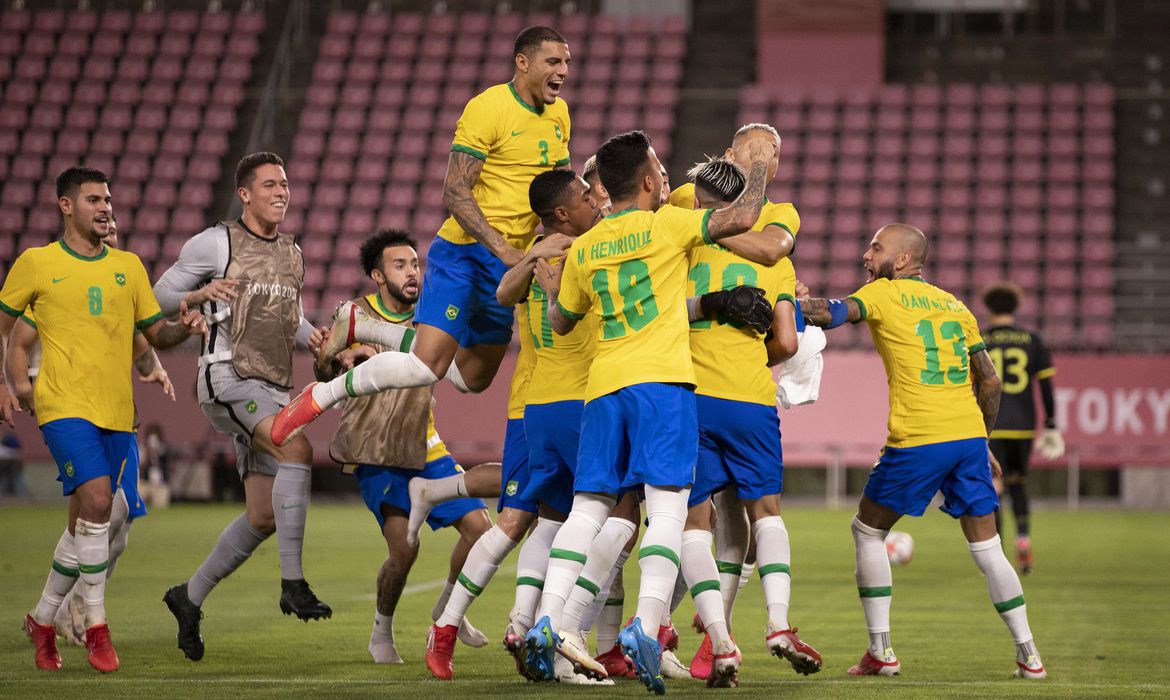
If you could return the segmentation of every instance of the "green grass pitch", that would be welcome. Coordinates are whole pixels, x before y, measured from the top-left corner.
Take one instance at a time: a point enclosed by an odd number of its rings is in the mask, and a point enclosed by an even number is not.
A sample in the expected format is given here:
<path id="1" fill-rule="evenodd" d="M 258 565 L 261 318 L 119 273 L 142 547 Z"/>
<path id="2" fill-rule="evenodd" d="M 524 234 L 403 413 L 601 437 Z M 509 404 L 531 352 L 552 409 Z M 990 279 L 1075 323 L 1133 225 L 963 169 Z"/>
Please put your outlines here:
<path id="1" fill-rule="evenodd" d="M 311 510 L 305 561 L 309 581 L 336 612 L 332 620 L 305 624 L 278 611 L 279 573 L 275 542 L 270 542 L 207 599 L 203 630 L 208 649 L 201 663 L 188 662 L 176 647 L 174 622 L 160 599 L 166 587 L 186 578 L 206 555 L 222 527 L 240 511 L 240 507 L 182 505 L 154 513 L 134 526 L 128 550 L 107 590 L 107 607 L 122 669 L 106 678 L 89 669 L 82 649 L 61 645 L 65 668 L 56 674 L 35 671 L 32 648 L 18 628 L 22 617 L 37 600 L 64 517 L 63 501 L 58 507 L 5 506 L 0 511 L 0 587 L 5 596 L 0 637 L 0 695 L 7 697 L 276 697 L 305 696 L 466 697 L 470 695 L 532 697 L 601 696 L 645 697 L 643 686 L 627 680 L 608 690 L 525 683 L 498 642 L 512 602 L 515 552 L 470 612 L 470 619 L 493 640 L 487 648 L 457 648 L 454 683 L 432 681 L 421 660 L 430 610 L 446 572 L 452 533 L 424 533 L 423 548 L 397 615 L 397 638 L 406 666 L 374 666 L 366 651 L 373 610 L 374 579 L 385 549 L 373 520 L 360 504 L 318 504 Z M 1015 650 L 988 599 L 984 583 L 967 552 L 957 525 L 938 512 L 900 524 L 916 538 L 915 561 L 894 571 L 893 640 L 904 669 L 900 677 L 855 679 L 844 674 L 865 649 L 866 637 L 854 582 L 850 512 L 792 507 L 785 514 L 794 552 L 793 624 L 825 655 L 825 670 L 806 679 L 767 654 L 762 644 L 763 604 L 758 579 L 745 589 L 737 605 L 736 630 L 745 659 L 738 691 L 710 691 L 697 682 L 668 681 L 668 696 L 687 697 L 730 692 L 738 696 L 841 697 L 1170 697 L 1170 673 L 1165 662 L 1170 648 L 1170 534 L 1165 515 L 1117 511 L 1043 512 L 1034 515 L 1037 571 L 1024 581 L 1032 627 L 1051 677 L 1041 683 L 1012 680 Z M 677 616 L 683 639 L 679 655 L 688 661 L 699 640 L 686 626 L 694 610 L 688 599 Z M 627 568 L 627 615 L 632 614 L 637 568 Z"/>

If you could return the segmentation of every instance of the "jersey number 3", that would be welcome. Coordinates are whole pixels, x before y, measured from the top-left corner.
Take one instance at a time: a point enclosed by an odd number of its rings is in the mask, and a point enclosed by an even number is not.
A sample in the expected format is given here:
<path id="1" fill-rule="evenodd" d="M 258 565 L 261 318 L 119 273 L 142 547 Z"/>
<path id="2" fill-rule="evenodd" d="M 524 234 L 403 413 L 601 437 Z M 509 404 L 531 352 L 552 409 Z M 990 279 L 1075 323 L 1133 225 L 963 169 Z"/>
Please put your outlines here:
<path id="1" fill-rule="evenodd" d="M 994 348 L 989 350 L 989 354 L 998 374 L 1003 380 L 1003 392 L 1007 394 L 1018 394 L 1027 389 L 1029 380 L 1028 369 L 1028 354 L 1024 349 L 1017 347 L 1009 347 L 1007 348 Z"/>
<path id="2" fill-rule="evenodd" d="M 595 272 L 592 279 L 593 288 L 599 296 L 603 312 L 602 339 L 608 340 L 624 336 L 628 328 L 636 332 L 658 316 L 658 310 L 647 265 L 642 260 L 634 259 L 622 263 L 618 269 L 618 293 L 622 302 L 620 316 L 610 292 L 609 276 L 606 270 L 600 269 Z"/>
<path id="3" fill-rule="evenodd" d="M 961 324 L 956 321 L 947 321 L 940 325 L 939 332 L 942 339 L 955 341 L 950 345 L 954 357 L 960 361 L 960 365 L 951 365 L 943 372 L 940 365 L 939 348 L 933 323 L 923 318 L 916 326 L 916 334 L 922 339 L 926 356 L 926 368 L 921 371 L 920 380 L 923 385 L 941 385 L 947 382 L 954 384 L 962 384 L 967 380 L 968 374 L 969 359 Z"/>

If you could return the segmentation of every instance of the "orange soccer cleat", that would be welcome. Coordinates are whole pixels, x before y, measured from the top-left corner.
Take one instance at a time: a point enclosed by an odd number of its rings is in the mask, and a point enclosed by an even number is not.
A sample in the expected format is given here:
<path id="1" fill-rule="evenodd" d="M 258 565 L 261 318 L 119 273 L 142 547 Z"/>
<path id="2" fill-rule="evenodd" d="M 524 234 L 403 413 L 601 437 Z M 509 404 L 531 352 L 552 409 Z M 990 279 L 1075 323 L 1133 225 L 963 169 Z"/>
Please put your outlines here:
<path id="1" fill-rule="evenodd" d="M 318 382 L 314 382 L 306 386 L 299 395 L 277 413 L 274 419 L 271 430 L 271 440 L 278 446 L 282 446 L 325 411 L 316 403 L 312 396 L 312 389 Z"/>

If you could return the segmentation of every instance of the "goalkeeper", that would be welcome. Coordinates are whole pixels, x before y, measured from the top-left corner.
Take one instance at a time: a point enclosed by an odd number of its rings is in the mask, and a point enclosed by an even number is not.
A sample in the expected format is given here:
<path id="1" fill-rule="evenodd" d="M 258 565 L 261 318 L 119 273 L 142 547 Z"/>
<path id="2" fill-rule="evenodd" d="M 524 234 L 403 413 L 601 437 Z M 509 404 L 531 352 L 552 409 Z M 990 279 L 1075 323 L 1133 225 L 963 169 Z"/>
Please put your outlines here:
<path id="1" fill-rule="evenodd" d="M 1036 450 L 1046 460 L 1059 459 L 1065 452 L 1063 437 L 1056 426 L 1052 378 L 1056 371 L 1049 354 L 1039 335 L 1016 324 L 1014 314 L 1021 301 L 1021 290 L 1013 284 L 1000 282 L 986 290 L 982 298 L 991 315 L 985 339 L 990 356 L 1004 385 L 998 418 L 990 435 L 990 448 L 1003 468 L 1002 484 L 996 483 L 997 490 L 1007 489 L 1016 521 L 1017 538 L 1016 543 L 1017 563 L 1021 574 L 1030 573 L 1034 562 L 1030 536 L 1030 507 L 1026 487 L 1026 476 L 1035 435 L 1036 417 L 1033 388 L 1038 384 L 1045 414 L 1045 429 L 1035 441 Z"/>

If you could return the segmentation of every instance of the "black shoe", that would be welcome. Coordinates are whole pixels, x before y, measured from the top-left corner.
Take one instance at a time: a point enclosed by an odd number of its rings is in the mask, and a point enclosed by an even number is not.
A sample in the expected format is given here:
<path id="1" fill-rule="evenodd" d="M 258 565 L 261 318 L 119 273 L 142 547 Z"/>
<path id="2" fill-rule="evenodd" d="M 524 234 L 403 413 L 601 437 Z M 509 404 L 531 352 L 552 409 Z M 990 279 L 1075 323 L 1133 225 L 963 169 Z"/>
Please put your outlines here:
<path id="1" fill-rule="evenodd" d="M 294 614 L 303 621 L 307 621 L 311 619 L 327 619 L 331 617 L 332 611 L 328 605 L 318 599 L 304 579 L 296 580 L 281 579 L 281 585 L 282 591 L 279 602 L 281 611 L 286 615 Z"/>
<path id="2" fill-rule="evenodd" d="M 191 602 L 188 596 L 187 583 L 183 583 L 170 588 L 164 595 L 163 600 L 175 617 L 178 624 L 178 646 L 189 660 L 200 661 L 204 655 L 204 642 L 200 632 L 200 622 L 203 616 L 200 607 Z"/>

